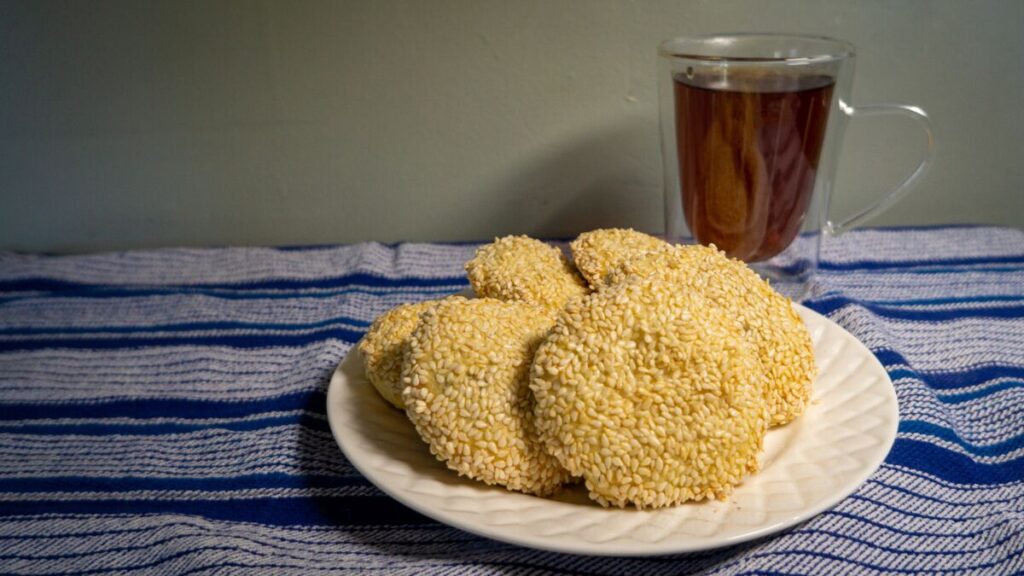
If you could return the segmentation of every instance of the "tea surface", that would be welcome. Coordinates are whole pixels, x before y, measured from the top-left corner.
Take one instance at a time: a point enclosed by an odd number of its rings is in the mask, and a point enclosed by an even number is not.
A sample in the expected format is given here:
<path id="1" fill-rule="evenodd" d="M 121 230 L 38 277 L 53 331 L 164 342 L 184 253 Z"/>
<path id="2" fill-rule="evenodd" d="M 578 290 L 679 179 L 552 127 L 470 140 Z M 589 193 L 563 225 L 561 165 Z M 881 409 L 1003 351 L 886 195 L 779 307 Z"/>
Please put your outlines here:
<path id="1" fill-rule="evenodd" d="M 695 238 L 703 244 L 714 244 L 731 256 L 749 262 L 766 260 L 784 250 L 799 232 L 811 200 L 833 93 L 834 80 L 826 76 L 762 74 L 730 72 L 728 77 L 679 74 L 674 79 L 676 133 L 683 208 L 687 224 Z"/>

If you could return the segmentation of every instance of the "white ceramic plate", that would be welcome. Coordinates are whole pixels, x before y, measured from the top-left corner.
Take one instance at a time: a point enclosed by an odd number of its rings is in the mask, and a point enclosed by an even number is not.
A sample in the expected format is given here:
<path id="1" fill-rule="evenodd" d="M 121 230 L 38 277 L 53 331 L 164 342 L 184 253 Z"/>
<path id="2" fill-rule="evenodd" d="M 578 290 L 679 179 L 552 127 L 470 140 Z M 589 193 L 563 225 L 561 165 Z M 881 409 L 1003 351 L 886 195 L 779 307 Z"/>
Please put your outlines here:
<path id="1" fill-rule="evenodd" d="M 811 332 L 819 369 L 810 406 L 800 418 L 786 426 L 768 431 L 760 472 L 743 481 L 728 501 L 693 503 L 659 510 L 605 509 L 589 500 L 582 485 L 571 488 L 551 500 L 513 492 L 460 477 L 432 456 L 404 414 L 384 402 L 365 378 L 361 355 L 354 346 L 332 376 L 327 398 L 327 414 L 334 437 L 350 462 L 381 490 L 424 515 L 472 533 L 528 547 L 561 552 L 600 555 L 654 555 L 702 550 L 739 543 L 780 531 L 828 509 L 856 489 L 883 462 L 895 438 L 898 421 L 897 399 L 889 376 L 873 354 L 853 336 L 828 319 L 800 305 L 796 306 Z"/>

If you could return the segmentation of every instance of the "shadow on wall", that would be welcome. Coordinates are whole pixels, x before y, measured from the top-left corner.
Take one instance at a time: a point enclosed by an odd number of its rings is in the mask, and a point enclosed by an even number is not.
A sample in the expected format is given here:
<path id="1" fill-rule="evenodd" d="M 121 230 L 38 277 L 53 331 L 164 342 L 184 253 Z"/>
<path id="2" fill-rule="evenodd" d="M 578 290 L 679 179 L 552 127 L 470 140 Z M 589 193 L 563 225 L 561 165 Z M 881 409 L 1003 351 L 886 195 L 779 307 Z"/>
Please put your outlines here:
<path id="1" fill-rule="evenodd" d="M 553 239 L 574 237 L 581 232 L 602 227 L 630 227 L 650 233 L 661 233 L 663 226 L 661 215 L 662 196 L 659 179 L 652 181 L 650 176 L 661 173 L 660 152 L 656 136 L 657 128 L 635 117 L 599 129 L 556 139 L 550 144 L 542 146 L 519 162 L 510 162 L 513 168 L 502 181 L 495 184 L 499 201 L 481 208 L 475 228 L 483 241 L 505 234 L 525 234 L 536 237 Z"/>

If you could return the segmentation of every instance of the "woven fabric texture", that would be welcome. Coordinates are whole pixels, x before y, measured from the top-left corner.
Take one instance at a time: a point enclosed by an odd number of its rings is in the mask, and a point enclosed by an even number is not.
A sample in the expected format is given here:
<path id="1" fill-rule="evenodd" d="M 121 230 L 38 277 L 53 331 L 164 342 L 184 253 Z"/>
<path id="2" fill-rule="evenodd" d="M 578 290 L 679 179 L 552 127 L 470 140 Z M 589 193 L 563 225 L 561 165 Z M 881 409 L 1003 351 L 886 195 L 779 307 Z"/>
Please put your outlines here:
<path id="1" fill-rule="evenodd" d="M 400 303 L 438 297 L 467 288 L 463 267 L 476 245 L 366 244 L 288 249 L 260 248 L 177 249 L 70 256 L 0 254 L 0 572 L 23 574 L 630 574 L 700 573 L 899 574 L 1006 574 L 1024 571 L 1024 230 L 987 227 L 859 230 L 827 241 L 807 305 L 843 326 L 873 350 L 893 379 L 900 404 L 899 435 L 885 463 L 864 485 L 829 511 L 770 538 L 697 554 L 627 559 L 577 556 L 529 550 L 475 536 L 425 518 L 379 492 L 346 461 L 331 437 L 324 412 L 326 387 L 335 366 L 378 314 Z"/>

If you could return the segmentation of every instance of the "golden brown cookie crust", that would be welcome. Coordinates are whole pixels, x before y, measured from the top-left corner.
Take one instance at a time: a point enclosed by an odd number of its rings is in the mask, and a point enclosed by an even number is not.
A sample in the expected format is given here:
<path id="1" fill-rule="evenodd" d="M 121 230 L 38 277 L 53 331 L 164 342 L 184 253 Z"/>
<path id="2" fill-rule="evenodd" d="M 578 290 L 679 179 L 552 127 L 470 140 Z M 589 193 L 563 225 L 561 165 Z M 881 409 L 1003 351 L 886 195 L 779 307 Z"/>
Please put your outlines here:
<path id="1" fill-rule="evenodd" d="M 607 274 L 614 270 L 625 261 L 648 251 L 661 249 L 669 245 L 664 240 L 630 229 L 599 229 L 580 234 L 570 245 L 574 263 L 593 290 L 604 286 Z"/>
<path id="2" fill-rule="evenodd" d="M 772 426 L 784 425 L 802 414 L 810 398 L 816 368 L 812 341 L 805 325 L 793 307 L 791 301 L 771 288 L 769 284 L 742 262 L 730 258 L 712 246 L 689 245 L 671 247 L 648 253 L 625 262 L 608 278 L 613 283 L 632 275 L 655 276 L 670 280 L 681 289 L 698 292 L 729 316 L 739 320 L 756 350 L 766 374 L 765 390 Z"/>
<path id="3" fill-rule="evenodd" d="M 634 277 L 567 305 L 554 329 L 535 355 L 530 386 L 536 398 L 537 427 L 547 447 L 572 474 L 583 477 L 591 497 L 606 506 L 664 507 L 694 500 L 725 497 L 749 473 L 756 471 L 767 423 L 761 371 L 755 353 L 735 323 L 695 293 L 677 290 L 673 284 L 657 278 Z"/>
<path id="4" fill-rule="evenodd" d="M 559 249 L 527 236 L 505 236 L 479 248 L 474 257 L 465 266 L 471 286 L 478 296 L 495 298 L 500 300 L 529 302 L 554 310 L 560 309 L 571 299 L 580 297 L 589 292 L 584 281 Z"/>
<path id="5" fill-rule="evenodd" d="M 440 304 L 423 315 L 421 323 L 410 338 L 409 353 L 403 366 L 404 394 L 407 415 L 434 455 L 459 474 L 490 484 L 502 485 L 509 489 L 539 495 L 549 495 L 570 479 L 568 473 L 546 450 L 536 434 L 533 411 L 534 399 L 529 389 L 529 369 L 536 347 L 549 331 L 554 321 L 550 312 L 536 305 L 482 298 Z"/>

